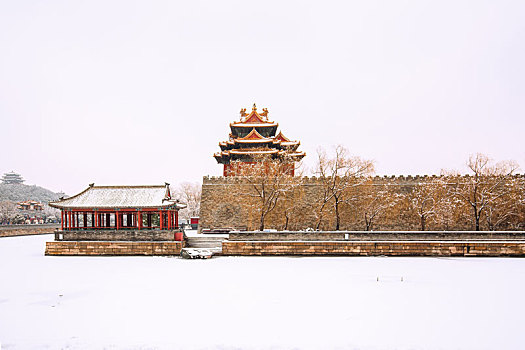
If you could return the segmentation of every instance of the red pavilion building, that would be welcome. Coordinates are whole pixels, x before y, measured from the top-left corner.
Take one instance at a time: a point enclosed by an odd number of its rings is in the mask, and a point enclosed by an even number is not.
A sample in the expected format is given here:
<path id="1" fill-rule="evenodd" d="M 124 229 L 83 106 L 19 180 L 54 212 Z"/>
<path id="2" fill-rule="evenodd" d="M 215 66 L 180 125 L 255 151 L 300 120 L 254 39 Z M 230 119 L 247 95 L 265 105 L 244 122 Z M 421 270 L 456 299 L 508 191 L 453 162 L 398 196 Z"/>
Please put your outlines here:
<path id="1" fill-rule="evenodd" d="M 301 160 L 305 155 L 305 153 L 297 150 L 300 144 L 300 141 L 293 141 L 284 136 L 281 131 L 277 134 L 277 129 L 279 124 L 268 119 L 268 111 L 265 107 L 260 114 L 257 110 L 255 103 L 251 111 L 248 115 L 245 108 L 240 111 L 241 117 L 239 121 L 230 123 L 231 132 L 228 141 L 220 142 L 219 145 L 221 151 L 213 155 L 218 163 L 224 165 L 223 176 L 233 176 L 237 175 L 232 166 L 232 162 L 239 162 L 242 164 L 252 164 L 263 156 L 267 156 L 271 159 L 280 160 L 289 165 L 282 168 L 293 177 L 295 169 L 295 163 Z"/>
<path id="2" fill-rule="evenodd" d="M 166 230 L 170 231 L 178 229 L 178 210 L 183 209 L 187 206 L 171 197 L 169 184 L 153 186 L 97 186 L 90 184 L 88 188 L 74 196 L 49 203 L 50 206 L 61 210 L 61 231 L 83 231 L 88 230 L 94 232 L 100 230 L 115 230 L 120 231 L 125 230 L 129 232 L 147 230 Z"/>

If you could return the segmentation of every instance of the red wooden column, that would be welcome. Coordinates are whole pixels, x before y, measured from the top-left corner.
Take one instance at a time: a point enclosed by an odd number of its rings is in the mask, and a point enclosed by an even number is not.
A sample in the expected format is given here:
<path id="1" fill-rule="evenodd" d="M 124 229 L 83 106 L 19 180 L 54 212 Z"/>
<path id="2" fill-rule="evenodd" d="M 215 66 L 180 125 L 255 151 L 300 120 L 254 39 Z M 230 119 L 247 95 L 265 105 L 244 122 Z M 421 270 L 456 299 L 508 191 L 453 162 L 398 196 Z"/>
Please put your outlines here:
<path id="1" fill-rule="evenodd" d="M 71 211 L 69 211 L 67 212 L 68 220 L 68 230 L 71 230 L 72 228 L 72 215 Z"/>
<path id="2" fill-rule="evenodd" d="M 116 230 L 119 230 L 120 228 L 119 212 L 117 210 L 115 213 L 115 220 Z"/>
<path id="3" fill-rule="evenodd" d="M 175 210 L 175 227 L 178 228 L 178 210 Z"/>
<path id="4" fill-rule="evenodd" d="M 166 212 L 167 216 L 167 220 L 168 230 L 171 230 L 171 211 L 168 209 Z"/>
<path id="5" fill-rule="evenodd" d="M 159 228 L 161 231 L 163 228 L 163 213 L 161 209 L 159 212 L 159 220 L 160 218 L 159 223 L 160 227 Z"/>
<path id="6" fill-rule="evenodd" d="M 95 229 L 98 228 L 98 218 L 99 220 L 98 214 L 95 210 L 94 212 L 93 217 L 93 224 Z"/>
<path id="7" fill-rule="evenodd" d="M 61 229 L 63 232 L 64 228 L 64 212 L 65 211 L 61 210 Z"/>
<path id="8" fill-rule="evenodd" d="M 138 230 L 141 230 L 142 228 L 142 213 L 139 209 L 137 212 L 137 226 Z"/>

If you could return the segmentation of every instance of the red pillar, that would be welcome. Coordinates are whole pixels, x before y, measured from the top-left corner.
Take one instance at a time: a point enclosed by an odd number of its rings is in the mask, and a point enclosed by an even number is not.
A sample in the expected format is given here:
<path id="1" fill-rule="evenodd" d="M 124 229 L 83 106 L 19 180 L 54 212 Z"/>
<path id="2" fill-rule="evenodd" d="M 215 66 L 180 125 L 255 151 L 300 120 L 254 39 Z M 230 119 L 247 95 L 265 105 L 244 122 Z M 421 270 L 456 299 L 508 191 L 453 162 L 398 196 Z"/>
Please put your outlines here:
<path id="1" fill-rule="evenodd" d="M 141 230 L 142 228 L 142 215 L 141 211 L 137 211 L 137 226 L 138 230 Z"/>
<path id="2" fill-rule="evenodd" d="M 159 227 L 161 231 L 163 228 L 163 217 L 162 213 L 163 214 L 162 210 L 160 211 L 159 212 L 159 223 L 160 227 Z"/>
<path id="3" fill-rule="evenodd" d="M 61 210 L 61 229 L 63 232 L 64 228 L 64 212 L 65 211 Z"/>
<path id="4" fill-rule="evenodd" d="M 70 210 L 67 214 L 68 218 L 68 230 L 71 230 L 72 228 L 72 213 Z"/>
<path id="5" fill-rule="evenodd" d="M 119 214 L 117 210 L 115 213 L 115 219 L 116 229 L 118 230 L 120 229 Z"/>
<path id="6" fill-rule="evenodd" d="M 175 227 L 178 228 L 178 210 L 175 210 Z"/>

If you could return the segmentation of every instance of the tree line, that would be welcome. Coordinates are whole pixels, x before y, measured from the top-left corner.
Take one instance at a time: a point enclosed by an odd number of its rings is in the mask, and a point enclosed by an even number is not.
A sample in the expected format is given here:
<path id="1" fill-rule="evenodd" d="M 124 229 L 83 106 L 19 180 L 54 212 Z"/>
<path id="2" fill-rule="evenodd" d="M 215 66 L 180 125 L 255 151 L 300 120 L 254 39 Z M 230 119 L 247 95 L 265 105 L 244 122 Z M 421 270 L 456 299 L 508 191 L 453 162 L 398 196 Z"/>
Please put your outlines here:
<path id="1" fill-rule="evenodd" d="M 470 156 L 466 163 L 470 173 L 464 175 L 451 171 L 443 171 L 440 175 L 406 179 L 377 178 L 373 176 L 374 170 L 373 162 L 350 154 L 344 146 L 337 146 L 330 155 L 323 149 L 318 149 L 315 167 L 312 171 L 316 178 L 314 190 L 308 188 L 308 178 L 298 171 L 298 176 L 291 177 L 282 169 L 287 164 L 287 160 L 258 159 L 249 166 L 241 162 L 233 162 L 232 168 L 245 186 L 232 187 L 226 192 L 224 201 L 240 200 L 259 216 L 256 229 L 262 230 L 266 228 L 331 230 L 352 229 L 369 230 L 390 228 L 428 230 L 470 229 L 475 230 L 525 230 L 525 177 L 516 173 L 518 166 L 514 161 L 495 162 L 485 155 L 477 154 Z"/>

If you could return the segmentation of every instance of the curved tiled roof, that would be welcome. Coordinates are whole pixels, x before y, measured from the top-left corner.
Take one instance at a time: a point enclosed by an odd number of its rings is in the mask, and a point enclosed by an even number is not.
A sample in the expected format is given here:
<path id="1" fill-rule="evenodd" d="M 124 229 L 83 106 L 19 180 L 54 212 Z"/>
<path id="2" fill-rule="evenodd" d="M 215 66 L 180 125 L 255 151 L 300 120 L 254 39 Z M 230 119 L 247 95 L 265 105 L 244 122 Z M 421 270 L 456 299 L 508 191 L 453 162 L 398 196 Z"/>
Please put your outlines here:
<path id="1" fill-rule="evenodd" d="M 234 139 L 234 142 L 243 143 L 268 143 L 273 141 L 273 138 L 267 138 L 263 136 L 254 128 L 253 128 L 251 132 L 246 135 L 245 137 Z"/>
<path id="2" fill-rule="evenodd" d="M 78 208 L 159 208 L 168 208 L 181 209 L 187 206 L 172 199 L 168 184 L 165 185 L 151 186 L 97 186 L 91 185 L 85 190 L 74 196 L 49 203 L 50 206 L 61 209 Z"/>

